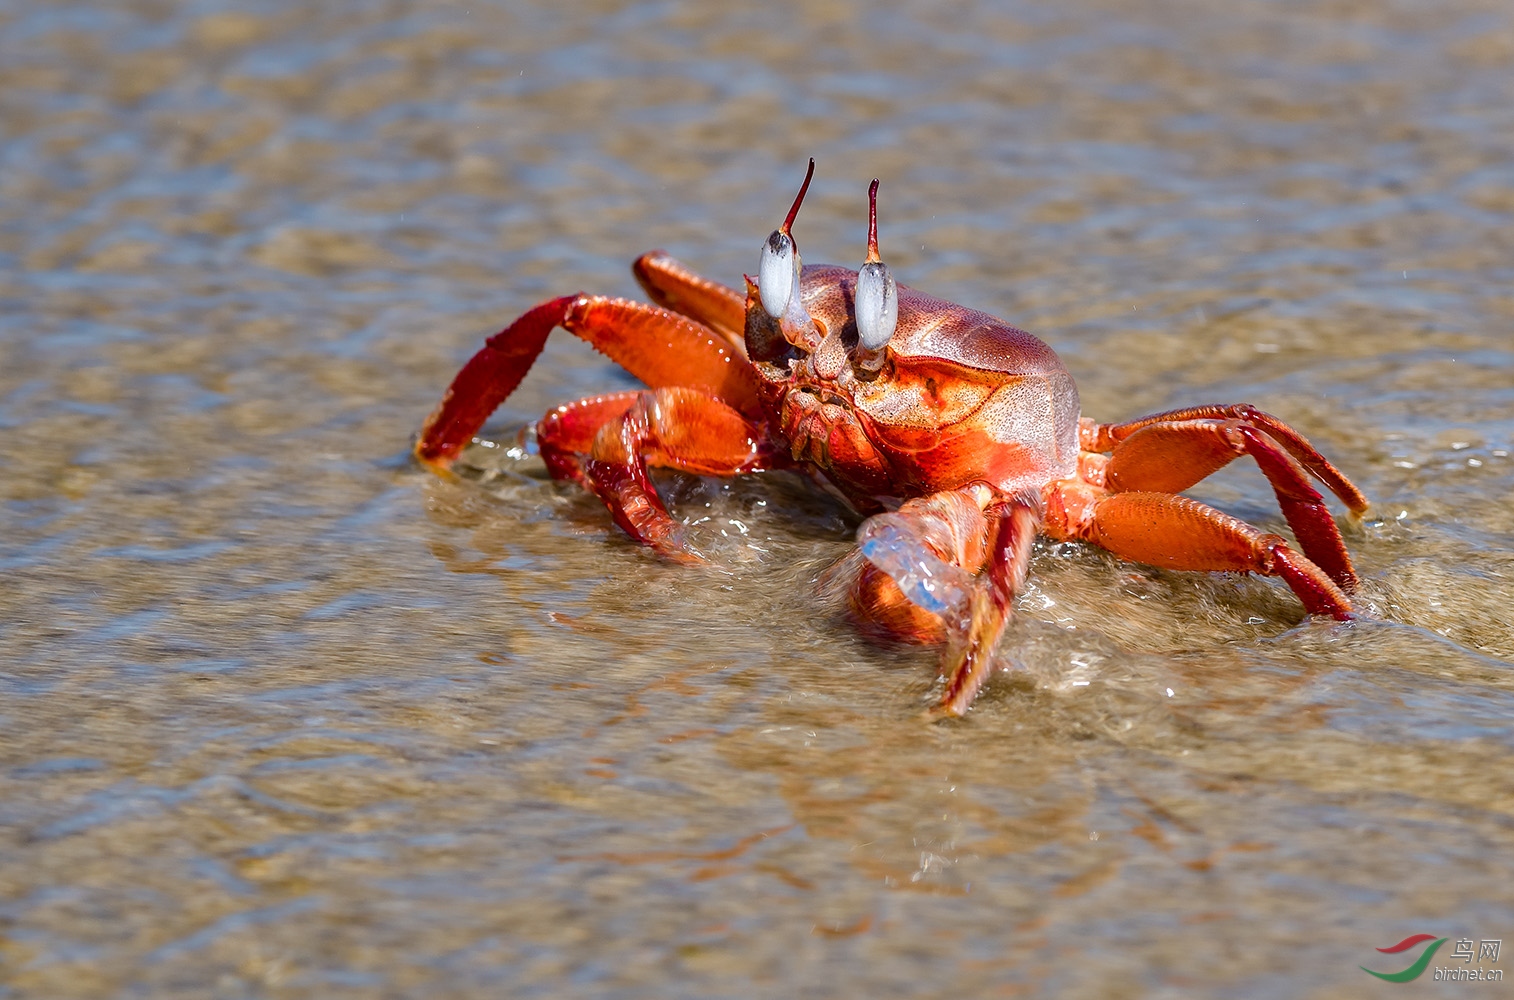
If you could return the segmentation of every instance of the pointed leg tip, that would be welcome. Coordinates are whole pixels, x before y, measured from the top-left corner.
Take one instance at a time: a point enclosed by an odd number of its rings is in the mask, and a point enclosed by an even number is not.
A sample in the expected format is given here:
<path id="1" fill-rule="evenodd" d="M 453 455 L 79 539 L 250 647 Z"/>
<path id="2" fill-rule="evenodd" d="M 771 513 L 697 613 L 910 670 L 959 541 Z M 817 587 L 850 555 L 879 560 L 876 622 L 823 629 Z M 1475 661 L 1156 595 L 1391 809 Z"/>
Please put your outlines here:
<path id="1" fill-rule="evenodd" d="M 641 533 L 632 536 L 641 541 L 659 557 L 681 565 L 694 567 L 711 565 L 710 560 L 689 541 L 688 534 L 684 527 L 674 522 L 670 526 L 654 525 L 640 527 Z"/>
<path id="2" fill-rule="evenodd" d="M 932 724 L 963 719 L 966 715 L 968 709 L 964 706 L 959 706 L 946 702 L 939 702 L 922 711 L 919 716 L 921 721 Z"/>
<path id="3" fill-rule="evenodd" d="M 696 550 L 689 548 L 660 548 L 657 553 L 664 558 L 684 566 L 694 567 L 710 565 L 710 561 L 703 555 Z"/>
<path id="4" fill-rule="evenodd" d="M 452 470 L 452 464 L 454 456 L 440 455 L 428 452 L 423 442 L 418 441 L 412 450 L 412 454 L 417 462 L 424 468 L 443 479 L 452 479 L 457 478 Z"/>

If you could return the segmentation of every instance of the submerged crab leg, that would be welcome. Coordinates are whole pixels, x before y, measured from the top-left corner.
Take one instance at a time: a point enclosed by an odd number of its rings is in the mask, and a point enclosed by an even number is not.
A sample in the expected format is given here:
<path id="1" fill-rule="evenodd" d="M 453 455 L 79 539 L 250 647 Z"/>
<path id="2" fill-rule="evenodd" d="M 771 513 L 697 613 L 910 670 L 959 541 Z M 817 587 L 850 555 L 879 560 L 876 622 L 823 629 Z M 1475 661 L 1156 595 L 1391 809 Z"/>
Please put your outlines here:
<path id="1" fill-rule="evenodd" d="M 1046 532 L 1053 538 L 1090 541 L 1125 559 L 1174 570 L 1252 573 L 1283 578 L 1311 614 L 1322 614 L 1345 620 L 1354 616 L 1348 597 L 1317 564 L 1291 549 L 1280 535 L 1271 534 L 1190 498 L 1169 493 L 1147 492 L 1110 493 L 1089 484 L 1062 481 L 1047 488 Z"/>
<path id="2" fill-rule="evenodd" d="M 665 252 L 659 250 L 646 253 L 633 262 L 632 269 L 636 278 L 653 302 L 703 324 L 722 336 L 741 357 L 747 357 L 744 335 L 745 315 L 745 301 L 743 296 L 729 287 L 701 276 Z"/>
<path id="3" fill-rule="evenodd" d="M 1242 419 L 1168 420 L 1144 426 L 1116 444 L 1105 470 L 1103 485 L 1115 492 L 1140 491 L 1179 493 L 1219 470 L 1237 457 L 1250 454 L 1270 483 L 1283 513 L 1306 555 L 1348 593 L 1356 588 L 1358 580 L 1341 534 L 1319 491 L 1311 485 L 1304 467 L 1269 433 Z"/>
<path id="4" fill-rule="evenodd" d="M 760 414 L 755 374 L 748 363 L 707 326 L 668 310 L 628 300 L 578 294 L 550 300 L 537 305 L 492 338 L 465 364 L 424 426 L 414 452 L 420 460 L 437 470 L 446 469 L 496 408 L 514 391 L 541 351 L 551 330 L 558 325 L 582 338 L 651 387 L 686 386 L 717 396 L 745 414 Z"/>

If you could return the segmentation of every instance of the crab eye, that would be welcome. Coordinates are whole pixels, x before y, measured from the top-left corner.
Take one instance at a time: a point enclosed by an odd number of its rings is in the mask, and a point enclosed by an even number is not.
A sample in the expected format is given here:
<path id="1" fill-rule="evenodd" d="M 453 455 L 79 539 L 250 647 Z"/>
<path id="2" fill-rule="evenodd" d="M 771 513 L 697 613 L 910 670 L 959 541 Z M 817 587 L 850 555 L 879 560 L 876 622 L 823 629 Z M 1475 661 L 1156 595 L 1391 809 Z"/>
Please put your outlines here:
<path id="1" fill-rule="evenodd" d="M 797 250 L 791 237 L 780 229 L 772 233 L 762 248 L 758 274 L 759 296 L 764 310 L 775 319 L 782 317 L 787 310 L 795 286 Z"/>
<path id="2" fill-rule="evenodd" d="M 797 285 L 800 273 L 800 260 L 798 250 L 790 234 L 791 229 L 813 176 L 815 161 L 811 157 L 805 178 L 781 227 L 773 232 L 764 245 L 759 266 L 759 298 L 764 309 L 773 319 L 780 319 L 786 314 Z"/>
<path id="3" fill-rule="evenodd" d="M 889 341 L 896 329 L 898 317 L 898 303 L 895 280 L 886 265 L 879 261 L 869 261 L 859 269 L 854 296 L 854 314 L 860 343 L 869 352 L 879 352 Z"/>
<path id="4" fill-rule="evenodd" d="M 869 189 L 869 223 L 867 256 L 858 273 L 853 296 L 853 309 L 859 343 L 854 361 L 857 374 L 864 379 L 874 378 L 885 365 L 884 349 L 896 330 L 898 318 L 898 301 L 895 280 L 878 253 L 877 220 L 877 193 L 880 180 L 874 179 Z"/>

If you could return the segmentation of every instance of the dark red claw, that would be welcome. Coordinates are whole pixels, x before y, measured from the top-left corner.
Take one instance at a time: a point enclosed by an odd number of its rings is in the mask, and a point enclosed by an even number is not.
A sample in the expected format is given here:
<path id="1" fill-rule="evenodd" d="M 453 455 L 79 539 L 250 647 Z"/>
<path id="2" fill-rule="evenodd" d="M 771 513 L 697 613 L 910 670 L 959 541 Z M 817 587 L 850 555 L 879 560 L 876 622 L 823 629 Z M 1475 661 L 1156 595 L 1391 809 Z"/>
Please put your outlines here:
<path id="1" fill-rule="evenodd" d="M 1272 485 L 1280 507 L 1306 556 L 1347 593 L 1355 590 L 1359 581 L 1339 530 L 1322 496 L 1309 482 L 1300 466 L 1268 434 L 1251 427 L 1242 427 L 1241 432 L 1248 442 L 1248 450 Z"/>
<path id="2" fill-rule="evenodd" d="M 454 378 L 441 402 L 425 423 L 415 448 L 415 454 L 424 464 L 444 470 L 477 433 L 489 416 L 517 387 L 543 349 L 548 335 L 555 326 L 565 322 L 578 296 L 570 295 L 544 302 L 525 313 L 506 328 L 488 339 L 485 346 L 467 362 Z"/>

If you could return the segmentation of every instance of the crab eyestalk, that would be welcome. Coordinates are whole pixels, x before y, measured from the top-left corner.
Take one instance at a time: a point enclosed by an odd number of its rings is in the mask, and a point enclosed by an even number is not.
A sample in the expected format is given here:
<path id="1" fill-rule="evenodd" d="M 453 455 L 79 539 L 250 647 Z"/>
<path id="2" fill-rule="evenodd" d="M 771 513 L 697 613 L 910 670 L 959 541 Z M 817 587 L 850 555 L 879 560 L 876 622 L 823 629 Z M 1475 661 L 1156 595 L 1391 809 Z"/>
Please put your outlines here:
<path id="1" fill-rule="evenodd" d="M 805 179 L 782 226 L 771 234 L 762 248 L 758 274 L 759 297 L 764 310 L 774 319 L 782 319 L 786 315 L 799 283 L 801 264 L 799 251 L 790 231 L 813 176 L 815 161 L 811 157 Z"/>
<path id="2" fill-rule="evenodd" d="M 885 348 L 897 328 L 898 306 L 896 283 L 886 264 L 882 262 L 878 251 L 876 202 L 879 179 L 873 179 L 869 191 L 869 216 L 868 249 L 866 260 L 859 270 L 854 293 L 853 310 L 859 339 L 854 366 L 860 376 L 869 377 L 876 375 L 883 367 L 885 360 Z"/>

